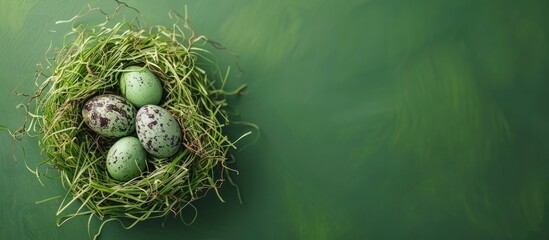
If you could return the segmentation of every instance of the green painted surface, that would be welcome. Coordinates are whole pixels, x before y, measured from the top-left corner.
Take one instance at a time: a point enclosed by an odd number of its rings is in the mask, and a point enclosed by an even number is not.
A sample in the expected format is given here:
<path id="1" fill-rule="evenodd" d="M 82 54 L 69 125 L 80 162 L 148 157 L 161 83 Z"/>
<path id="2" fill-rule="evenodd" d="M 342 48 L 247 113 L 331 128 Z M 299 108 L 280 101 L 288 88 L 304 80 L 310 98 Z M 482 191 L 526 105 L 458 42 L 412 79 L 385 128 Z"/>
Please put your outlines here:
<path id="1" fill-rule="evenodd" d="M 547 177 L 549 169 L 549 27 L 548 2 L 540 0 L 512 1 L 442 1 L 438 0 L 342 1 L 218 1 L 187 1 L 194 28 L 229 47 L 240 55 L 246 74 L 242 81 L 249 84 L 249 94 L 234 103 L 243 119 L 258 123 L 264 132 L 260 141 L 238 154 L 239 183 L 245 203 L 240 205 L 233 190 L 227 186 L 223 192 L 227 203 L 219 203 L 213 196 L 198 203 L 200 217 L 190 228 L 172 219 L 149 221 L 126 231 L 117 224 L 108 224 L 104 231 L 104 239 L 513 239 L 549 239 L 549 186 Z M 15 130 L 23 116 L 14 106 L 24 100 L 11 94 L 13 89 L 28 90 L 33 87 L 33 72 L 51 40 L 58 47 L 63 30 L 55 21 L 69 18 L 85 5 L 81 2 L 53 0 L 41 1 L 0 1 L 0 124 Z M 87 237 L 86 219 L 71 221 L 61 227 L 55 225 L 56 201 L 36 206 L 35 202 L 64 192 L 58 182 L 46 180 L 42 187 L 26 169 L 23 160 L 12 160 L 13 143 L 5 132 L 0 132 L 0 235 L 2 239 L 78 239 Z M 149 24 L 171 24 L 166 12 L 172 9 L 184 9 L 182 1 L 128 1 L 142 11 Z M 35 141 L 23 141 L 30 164 L 38 159 L 40 153 Z M 101 1 L 99 5 L 113 7 L 109 2 Z"/>

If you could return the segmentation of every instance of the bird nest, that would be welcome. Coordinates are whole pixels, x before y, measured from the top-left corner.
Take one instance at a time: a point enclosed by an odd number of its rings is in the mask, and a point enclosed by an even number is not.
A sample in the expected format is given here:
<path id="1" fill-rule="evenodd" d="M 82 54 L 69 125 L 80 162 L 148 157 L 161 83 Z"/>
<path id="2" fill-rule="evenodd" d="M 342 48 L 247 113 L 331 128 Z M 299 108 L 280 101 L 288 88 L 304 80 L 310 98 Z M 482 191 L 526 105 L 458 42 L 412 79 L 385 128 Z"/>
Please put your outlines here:
<path id="1" fill-rule="evenodd" d="M 229 124 L 227 96 L 240 93 L 245 86 L 229 91 L 224 90 L 229 70 L 221 72 L 212 52 L 205 49 L 213 42 L 191 30 L 186 20 L 175 14 L 169 14 L 175 22 L 171 27 L 158 26 L 143 28 L 138 23 L 139 16 L 129 21 L 123 20 L 117 21 L 113 20 L 119 9 L 127 6 L 120 4 L 114 14 L 105 15 L 106 21 L 96 25 L 75 24 L 80 15 L 66 22 L 72 23 L 72 27 L 65 37 L 64 45 L 54 53 L 53 57 L 45 59 L 39 66 L 36 93 L 29 96 L 25 126 L 20 132 L 39 137 L 39 144 L 45 157 L 40 166 L 42 170 L 55 168 L 63 185 L 67 191 L 57 212 L 59 225 L 76 216 L 86 215 L 98 217 L 104 223 L 114 220 L 123 221 L 128 228 L 145 219 L 164 217 L 170 214 L 181 215 L 181 211 L 211 190 L 215 191 L 221 200 L 218 190 L 229 177 L 228 172 L 237 172 L 228 167 L 228 152 L 240 138 L 232 140 L 222 131 Z M 148 155 L 146 169 L 140 176 L 124 182 L 113 179 L 108 173 L 106 167 L 107 152 L 117 139 L 103 136 L 87 128 L 81 113 L 85 102 L 92 97 L 104 94 L 120 95 L 119 78 L 125 67 L 138 65 L 148 69 L 158 77 L 163 88 L 163 95 L 159 106 L 167 110 L 178 121 L 183 136 L 181 149 L 173 156 L 168 158 L 158 158 Z M 90 8 L 86 15 L 104 11 Z M 35 110 L 30 110 L 30 106 L 35 106 Z M 36 170 L 37 175 L 44 175 Z"/>

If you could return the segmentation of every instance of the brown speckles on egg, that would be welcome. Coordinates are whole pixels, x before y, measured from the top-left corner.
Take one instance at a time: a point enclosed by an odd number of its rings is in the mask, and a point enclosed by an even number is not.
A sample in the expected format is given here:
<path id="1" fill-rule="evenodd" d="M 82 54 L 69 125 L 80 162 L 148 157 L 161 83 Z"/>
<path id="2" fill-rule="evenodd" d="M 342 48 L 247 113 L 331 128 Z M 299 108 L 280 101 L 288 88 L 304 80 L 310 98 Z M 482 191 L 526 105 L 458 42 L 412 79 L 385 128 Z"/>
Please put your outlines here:
<path id="1" fill-rule="evenodd" d="M 161 101 L 163 91 L 162 86 L 159 80 L 150 70 L 145 67 L 139 66 L 130 66 L 125 68 L 120 78 L 120 87 L 124 96 L 133 104 L 137 107 L 140 107 L 149 104 L 157 104 Z"/>
<path id="2" fill-rule="evenodd" d="M 109 122 L 109 119 L 105 117 L 101 117 L 99 118 L 100 126 L 100 127 L 104 127 L 103 128 L 107 126 Z"/>
<path id="3" fill-rule="evenodd" d="M 110 175 L 115 179 L 121 181 L 127 181 L 132 179 L 141 175 L 146 166 L 146 152 L 137 138 L 131 136 L 129 137 L 125 137 L 119 140 L 112 146 L 107 155 L 107 169 Z"/>
<path id="4" fill-rule="evenodd" d="M 152 128 L 158 124 L 159 123 L 155 120 L 153 121 L 148 123 L 147 125 L 149 128 L 150 129 L 154 129 Z"/>
<path id="5" fill-rule="evenodd" d="M 136 118 L 136 129 L 138 137 L 147 152 L 154 156 L 162 158 L 169 157 L 176 153 L 182 145 L 181 141 L 182 135 L 179 124 L 172 115 L 163 108 L 153 105 L 146 105 L 139 109 Z"/>
<path id="6" fill-rule="evenodd" d="M 82 114 L 85 122 L 91 129 L 100 134 L 109 137 L 120 137 L 129 135 L 135 128 L 135 114 L 136 110 L 130 102 L 119 96 L 110 94 L 106 94 L 90 98 L 85 104 L 82 110 Z"/>

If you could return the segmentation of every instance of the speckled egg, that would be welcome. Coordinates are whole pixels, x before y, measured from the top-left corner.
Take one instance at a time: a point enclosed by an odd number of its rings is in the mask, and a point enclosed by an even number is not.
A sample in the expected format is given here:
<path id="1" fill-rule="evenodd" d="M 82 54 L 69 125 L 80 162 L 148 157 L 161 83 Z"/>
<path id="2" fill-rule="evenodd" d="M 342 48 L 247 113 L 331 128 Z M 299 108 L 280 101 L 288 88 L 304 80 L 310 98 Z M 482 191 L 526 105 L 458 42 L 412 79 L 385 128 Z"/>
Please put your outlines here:
<path id="1" fill-rule="evenodd" d="M 136 120 L 136 129 L 138 137 L 144 148 L 148 152 L 152 155 L 159 158 L 165 158 L 174 155 L 179 149 L 182 144 L 182 135 L 180 127 L 178 123 L 172 115 L 168 111 L 161 107 L 153 105 L 146 105 L 141 107 L 137 113 Z"/>
<path id="2" fill-rule="evenodd" d="M 107 155 L 107 169 L 111 177 L 120 181 L 127 181 L 132 179 L 141 175 L 146 166 L 146 153 L 137 137 L 129 136 L 120 139 L 112 146 Z"/>
<path id="3" fill-rule="evenodd" d="M 123 96 L 126 98 L 134 105 L 138 108 L 148 104 L 152 104 L 154 105 L 159 103 L 161 99 L 162 95 L 162 87 L 160 82 L 156 76 L 148 69 L 144 67 L 138 66 L 130 66 L 123 70 L 126 71 L 121 74 L 120 81 L 120 88 Z"/>
<path id="4" fill-rule="evenodd" d="M 135 128 L 135 118 L 136 110 L 130 102 L 122 97 L 110 94 L 96 96 L 88 100 L 84 105 L 82 112 L 83 118 L 86 124 L 94 131 L 106 137 L 119 137 L 126 136 L 133 132 Z"/>

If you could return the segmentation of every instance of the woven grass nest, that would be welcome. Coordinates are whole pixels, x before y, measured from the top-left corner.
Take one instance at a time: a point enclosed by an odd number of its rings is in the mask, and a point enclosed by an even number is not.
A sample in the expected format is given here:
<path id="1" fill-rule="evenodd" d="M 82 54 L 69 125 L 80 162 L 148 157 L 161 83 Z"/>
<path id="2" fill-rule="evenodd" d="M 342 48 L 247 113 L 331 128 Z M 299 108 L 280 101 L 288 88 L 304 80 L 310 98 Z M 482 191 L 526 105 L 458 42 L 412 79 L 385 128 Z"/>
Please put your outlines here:
<path id="1" fill-rule="evenodd" d="M 90 219 L 94 216 L 102 220 L 103 224 L 113 220 L 120 220 L 128 228 L 145 219 L 165 217 L 171 213 L 177 216 L 187 207 L 193 207 L 192 203 L 213 189 L 222 201 L 218 188 L 230 178 L 229 172 L 237 172 L 229 167 L 228 151 L 246 133 L 232 140 L 222 131 L 229 124 L 227 96 L 241 93 L 245 86 L 229 91 L 225 90 L 229 71 L 221 71 L 212 52 L 205 49 L 206 45 L 217 45 L 191 30 L 186 20 L 174 14 L 170 14 L 176 22 L 170 27 L 156 26 L 145 29 L 136 24 L 136 19 L 129 21 L 113 21 L 113 15 L 106 15 L 106 21 L 97 25 L 77 25 L 74 18 L 66 22 L 74 24 L 66 36 L 64 46 L 54 52 L 54 57 L 41 62 L 37 77 L 37 92 L 30 96 L 24 130 L 28 134 L 35 133 L 39 138 L 39 144 L 45 157 L 40 165 L 40 169 L 56 168 L 60 180 L 67 191 L 57 213 L 59 225 L 74 217 L 89 215 Z M 181 149 L 173 156 L 166 158 L 147 157 L 147 168 L 140 176 L 127 181 L 118 181 L 109 176 L 106 167 L 107 152 L 118 139 L 105 137 L 93 131 L 83 122 L 82 109 L 85 102 L 92 97 L 104 94 L 121 95 L 119 79 L 124 68 L 137 65 L 149 69 L 160 80 L 163 90 L 163 95 L 159 106 L 167 110 L 179 123 L 183 137 Z M 90 8 L 87 14 L 103 11 Z M 45 174 L 36 170 L 37 175 Z M 35 106 L 35 110 L 30 110 L 30 106 Z"/>

